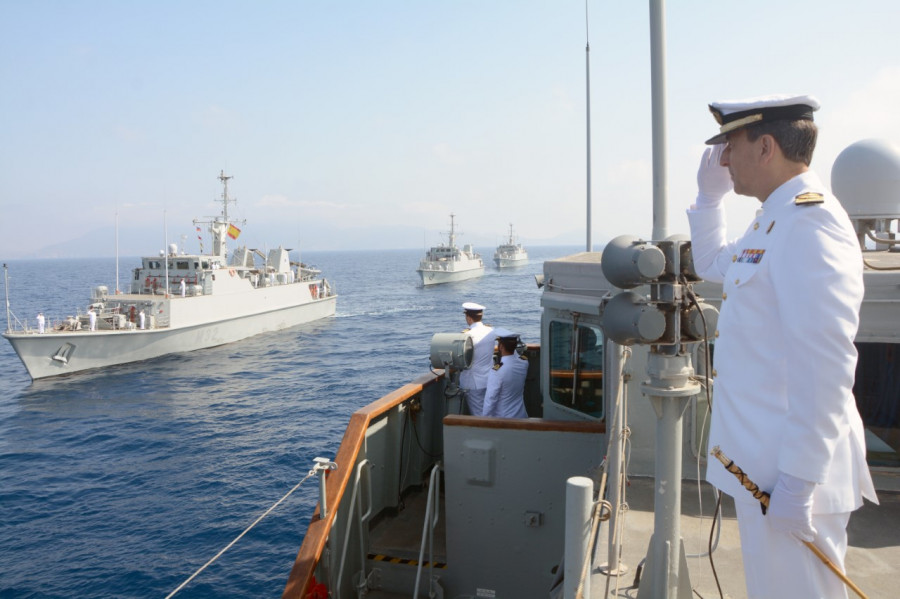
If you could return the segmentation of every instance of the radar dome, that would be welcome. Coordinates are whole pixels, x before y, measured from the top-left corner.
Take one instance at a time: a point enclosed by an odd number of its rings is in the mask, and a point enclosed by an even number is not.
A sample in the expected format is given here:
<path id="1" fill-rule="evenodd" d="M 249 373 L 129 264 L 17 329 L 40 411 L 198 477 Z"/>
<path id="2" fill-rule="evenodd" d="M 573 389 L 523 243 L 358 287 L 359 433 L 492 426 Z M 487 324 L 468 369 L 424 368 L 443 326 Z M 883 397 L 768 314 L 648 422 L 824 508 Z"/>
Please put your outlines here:
<path id="1" fill-rule="evenodd" d="M 851 144 L 839 154 L 834 163 L 831 175 L 832 190 L 852 219 L 897 218 L 900 214 L 900 148 L 887 140 L 868 139 Z"/>

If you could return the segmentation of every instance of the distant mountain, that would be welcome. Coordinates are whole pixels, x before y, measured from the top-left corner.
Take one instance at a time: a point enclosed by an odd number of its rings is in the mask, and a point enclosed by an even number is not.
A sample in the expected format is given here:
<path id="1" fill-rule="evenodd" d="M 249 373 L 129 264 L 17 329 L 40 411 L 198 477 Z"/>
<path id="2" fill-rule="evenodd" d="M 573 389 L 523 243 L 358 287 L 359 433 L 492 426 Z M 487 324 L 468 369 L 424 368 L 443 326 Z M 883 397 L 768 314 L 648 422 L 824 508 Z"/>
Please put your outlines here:
<path id="1" fill-rule="evenodd" d="M 276 224 L 261 229 L 247 227 L 237 241 L 229 240 L 230 249 L 242 244 L 263 249 L 281 246 L 304 251 L 412 249 L 429 247 L 446 241 L 446 232 L 411 226 L 326 228 L 312 225 L 298 227 Z M 100 227 L 69 240 L 61 241 L 35 249 L 15 249 L 0 257 L 6 259 L 41 258 L 78 258 L 111 257 L 116 254 L 116 233 L 114 227 Z M 154 255 L 165 248 L 166 237 L 161 231 L 144 228 L 119 228 L 118 241 L 119 256 L 137 256 Z M 177 229 L 171 227 L 168 233 L 168 244 L 175 243 L 189 253 L 200 252 L 200 241 L 194 227 Z M 531 245 L 576 245 L 583 242 L 584 232 L 570 232 L 546 238 L 531 238 L 524 236 L 519 239 L 527 247 Z M 458 244 L 470 243 L 479 249 L 495 247 L 501 240 L 501 236 L 464 235 L 457 239 Z M 205 252 L 210 250 L 210 235 L 205 230 L 201 234 Z"/>

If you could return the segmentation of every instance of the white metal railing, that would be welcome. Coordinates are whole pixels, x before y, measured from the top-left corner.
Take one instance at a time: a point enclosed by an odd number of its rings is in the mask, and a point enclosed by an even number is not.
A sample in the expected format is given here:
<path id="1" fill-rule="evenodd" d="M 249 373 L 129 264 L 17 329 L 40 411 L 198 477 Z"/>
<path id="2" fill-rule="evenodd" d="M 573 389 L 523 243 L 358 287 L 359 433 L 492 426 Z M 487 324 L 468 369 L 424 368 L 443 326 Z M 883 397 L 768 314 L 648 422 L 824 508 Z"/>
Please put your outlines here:
<path id="1" fill-rule="evenodd" d="M 423 566 L 426 538 L 429 546 L 429 596 L 433 597 L 434 578 L 433 574 L 434 560 L 434 529 L 437 524 L 439 517 L 440 489 L 440 479 L 439 474 L 442 466 L 442 462 L 437 462 L 432 469 L 429 482 L 429 490 L 427 498 L 427 507 L 423 525 L 422 542 L 420 548 L 415 585 L 414 599 L 418 599 L 420 587 L 420 582 Z"/>
<path id="2" fill-rule="evenodd" d="M 362 468 L 366 466 L 373 467 L 369 459 L 363 459 L 357 465 L 350 505 L 348 510 L 340 563 L 334 586 L 335 590 L 332 597 L 341 598 L 340 592 L 344 569 L 349 548 L 349 539 L 354 517 L 354 507 L 356 512 L 356 521 L 359 531 L 360 560 L 362 569 L 359 585 L 364 585 L 366 580 L 365 572 L 366 564 L 366 552 L 363 526 L 371 515 L 373 502 L 372 495 L 371 477 L 368 478 L 367 488 L 368 502 L 368 508 L 365 514 L 361 513 L 361 501 L 357 504 Z"/>

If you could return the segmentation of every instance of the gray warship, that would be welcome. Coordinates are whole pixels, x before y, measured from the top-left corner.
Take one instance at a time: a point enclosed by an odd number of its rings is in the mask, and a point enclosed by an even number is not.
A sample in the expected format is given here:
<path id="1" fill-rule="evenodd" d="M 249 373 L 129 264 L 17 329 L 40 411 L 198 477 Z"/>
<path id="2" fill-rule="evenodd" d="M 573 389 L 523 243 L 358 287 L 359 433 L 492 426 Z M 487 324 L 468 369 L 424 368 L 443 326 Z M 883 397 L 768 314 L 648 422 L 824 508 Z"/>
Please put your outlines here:
<path id="1" fill-rule="evenodd" d="M 192 351 L 241 340 L 264 332 L 280 330 L 334 315 L 337 297 L 335 289 L 319 270 L 299 262 L 291 263 L 288 249 L 280 247 L 264 252 L 244 246 L 236 248 L 228 259 L 228 239 L 237 239 L 240 231 L 228 213 L 229 203 L 236 201 L 228 195 L 228 182 L 232 177 L 221 172 L 218 178 L 223 186 L 221 215 L 205 222 L 195 221 L 195 225 L 205 224 L 212 239 L 211 253 L 189 254 L 182 252 L 173 244 L 156 256 L 143 256 L 140 266 L 133 269 L 129 290 L 124 294 L 100 284 L 93 288 L 86 308 L 64 317 L 48 318 L 44 330 L 17 319 L 7 303 L 7 329 L 3 334 L 13 347 L 33 380 L 149 359 L 173 353 Z"/>

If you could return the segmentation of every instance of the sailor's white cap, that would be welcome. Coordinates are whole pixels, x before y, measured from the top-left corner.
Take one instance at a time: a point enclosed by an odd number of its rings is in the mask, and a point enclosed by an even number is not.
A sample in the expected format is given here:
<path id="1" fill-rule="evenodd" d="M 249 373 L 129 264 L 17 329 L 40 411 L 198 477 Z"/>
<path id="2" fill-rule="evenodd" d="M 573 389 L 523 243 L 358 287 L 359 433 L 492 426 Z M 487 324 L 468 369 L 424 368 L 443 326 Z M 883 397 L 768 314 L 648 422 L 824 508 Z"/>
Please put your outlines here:
<path id="1" fill-rule="evenodd" d="M 520 335 L 505 328 L 495 327 L 494 331 L 496 338 L 501 339 L 519 339 Z"/>
<path id="2" fill-rule="evenodd" d="M 472 302 L 466 302 L 462 304 L 462 308 L 466 311 L 479 312 L 483 312 L 485 309 L 485 307 L 479 304 Z"/>
<path id="3" fill-rule="evenodd" d="M 807 95 L 795 95 L 782 94 L 764 96 L 740 100 L 731 100 L 715 102 L 709 105 L 709 109 L 720 126 L 719 133 L 706 141 L 707 146 L 723 143 L 728 133 L 756 123 L 780 120 L 813 120 L 813 112 L 819 108 L 819 102 L 815 97 Z"/>

